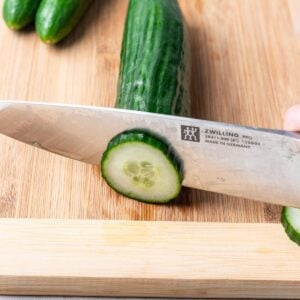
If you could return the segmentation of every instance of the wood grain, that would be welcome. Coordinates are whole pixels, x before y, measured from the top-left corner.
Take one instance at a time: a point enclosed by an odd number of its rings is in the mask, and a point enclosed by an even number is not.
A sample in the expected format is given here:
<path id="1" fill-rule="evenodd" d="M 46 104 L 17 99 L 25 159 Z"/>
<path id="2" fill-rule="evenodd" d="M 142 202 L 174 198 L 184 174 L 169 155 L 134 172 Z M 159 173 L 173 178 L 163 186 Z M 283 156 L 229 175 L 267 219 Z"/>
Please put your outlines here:
<path id="1" fill-rule="evenodd" d="M 178 222 L 160 222 L 75 220 L 31 220 L 1 219 L 0 226 L 0 294 L 70 295 L 137 296 L 225 298 L 247 298 L 251 297 L 275 299 L 300 298 L 300 256 L 299 247 L 289 241 L 280 224 L 254 224 Z"/>
<path id="2" fill-rule="evenodd" d="M 265 127 L 281 128 L 285 110 L 298 100 L 300 72 L 299 57 L 299 31 L 295 19 L 293 6 L 286 0 L 181 0 L 181 4 L 192 38 L 193 79 L 191 87 L 194 117 L 226 122 Z M 183 191 L 182 196 L 172 204 L 167 206 L 146 205 L 121 197 L 108 188 L 101 178 L 97 167 L 93 167 L 33 148 L 4 137 L 0 137 L 0 217 L 114 219 L 240 222 L 278 222 L 280 207 L 255 202 L 206 192 L 187 189 Z M 73 34 L 59 46 L 50 47 L 40 43 L 32 27 L 20 33 L 11 32 L 0 22 L 0 98 L 110 106 L 114 105 L 118 72 L 120 47 L 127 4 L 127 0 L 97 0 Z"/>

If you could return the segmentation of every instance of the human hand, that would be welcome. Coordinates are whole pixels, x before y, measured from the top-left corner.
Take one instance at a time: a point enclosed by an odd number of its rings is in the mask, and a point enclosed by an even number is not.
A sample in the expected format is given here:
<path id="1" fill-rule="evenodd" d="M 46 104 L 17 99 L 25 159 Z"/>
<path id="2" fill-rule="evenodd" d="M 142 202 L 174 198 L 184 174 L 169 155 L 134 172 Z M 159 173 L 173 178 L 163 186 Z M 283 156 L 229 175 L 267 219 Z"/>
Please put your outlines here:
<path id="1" fill-rule="evenodd" d="M 292 106 L 286 113 L 284 123 L 284 129 L 290 131 L 296 131 L 300 132 L 300 104 L 299 104 Z"/>

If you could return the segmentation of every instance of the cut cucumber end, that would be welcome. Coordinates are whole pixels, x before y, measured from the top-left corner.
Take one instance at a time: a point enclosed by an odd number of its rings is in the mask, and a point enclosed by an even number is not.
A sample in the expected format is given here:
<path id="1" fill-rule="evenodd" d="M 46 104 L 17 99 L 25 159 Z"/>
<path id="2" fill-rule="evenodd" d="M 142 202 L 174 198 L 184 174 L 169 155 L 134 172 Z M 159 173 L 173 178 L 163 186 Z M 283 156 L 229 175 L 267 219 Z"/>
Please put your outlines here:
<path id="1" fill-rule="evenodd" d="M 101 163 L 101 168 L 103 177 L 111 187 L 119 193 L 136 200 L 151 203 L 166 203 L 177 197 L 181 190 L 181 186 L 182 176 L 180 164 L 168 146 L 157 138 L 147 133 L 137 132 L 125 132 L 115 137 L 108 146 L 103 156 Z"/>
<path id="2" fill-rule="evenodd" d="M 300 209 L 297 208 L 285 207 L 282 209 L 281 221 L 289 238 L 300 246 Z"/>

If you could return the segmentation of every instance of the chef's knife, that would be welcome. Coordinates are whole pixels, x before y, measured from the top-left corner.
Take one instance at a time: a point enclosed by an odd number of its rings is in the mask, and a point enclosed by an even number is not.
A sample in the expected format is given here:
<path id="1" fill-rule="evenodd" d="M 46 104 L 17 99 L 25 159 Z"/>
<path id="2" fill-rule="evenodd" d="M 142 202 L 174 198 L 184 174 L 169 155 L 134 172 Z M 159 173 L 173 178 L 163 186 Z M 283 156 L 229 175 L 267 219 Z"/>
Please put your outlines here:
<path id="1" fill-rule="evenodd" d="M 146 129 L 163 137 L 169 141 L 184 163 L 184 186 L 211 191 L 294 207 L 300 207 L 300 135 L 292 132 L 245 127 L 196 119 L 117 109 L 74 105 L 11 101 L 0 101 L 0 133 L 42 149 L 91 164 L 99 164 L 103 153 L 110 139 L 122 131 L 135 128 Z"/>

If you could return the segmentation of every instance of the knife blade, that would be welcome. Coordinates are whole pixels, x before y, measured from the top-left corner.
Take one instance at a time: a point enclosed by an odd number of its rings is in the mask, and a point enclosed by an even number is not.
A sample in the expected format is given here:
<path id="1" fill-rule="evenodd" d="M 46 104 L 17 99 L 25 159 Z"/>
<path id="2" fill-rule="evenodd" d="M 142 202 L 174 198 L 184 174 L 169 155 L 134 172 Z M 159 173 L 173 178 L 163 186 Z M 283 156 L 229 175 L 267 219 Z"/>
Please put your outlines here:
<path id="1" fill-rule="evenodd" d="M 90 164 L 98 164 L 107 145 L 111 138 L 123 131 L 134 128 L 147 129 L 167 139 L 184 163 L 184 186 L 272 203 L 296 207 L 300 207 L 300 134 L 285 131 L 254 128 L 196 119 L 110 108 L 74 105 L 42 103 L 22 101 L 0 101 L 0 133 L 33 146 Z"/>

